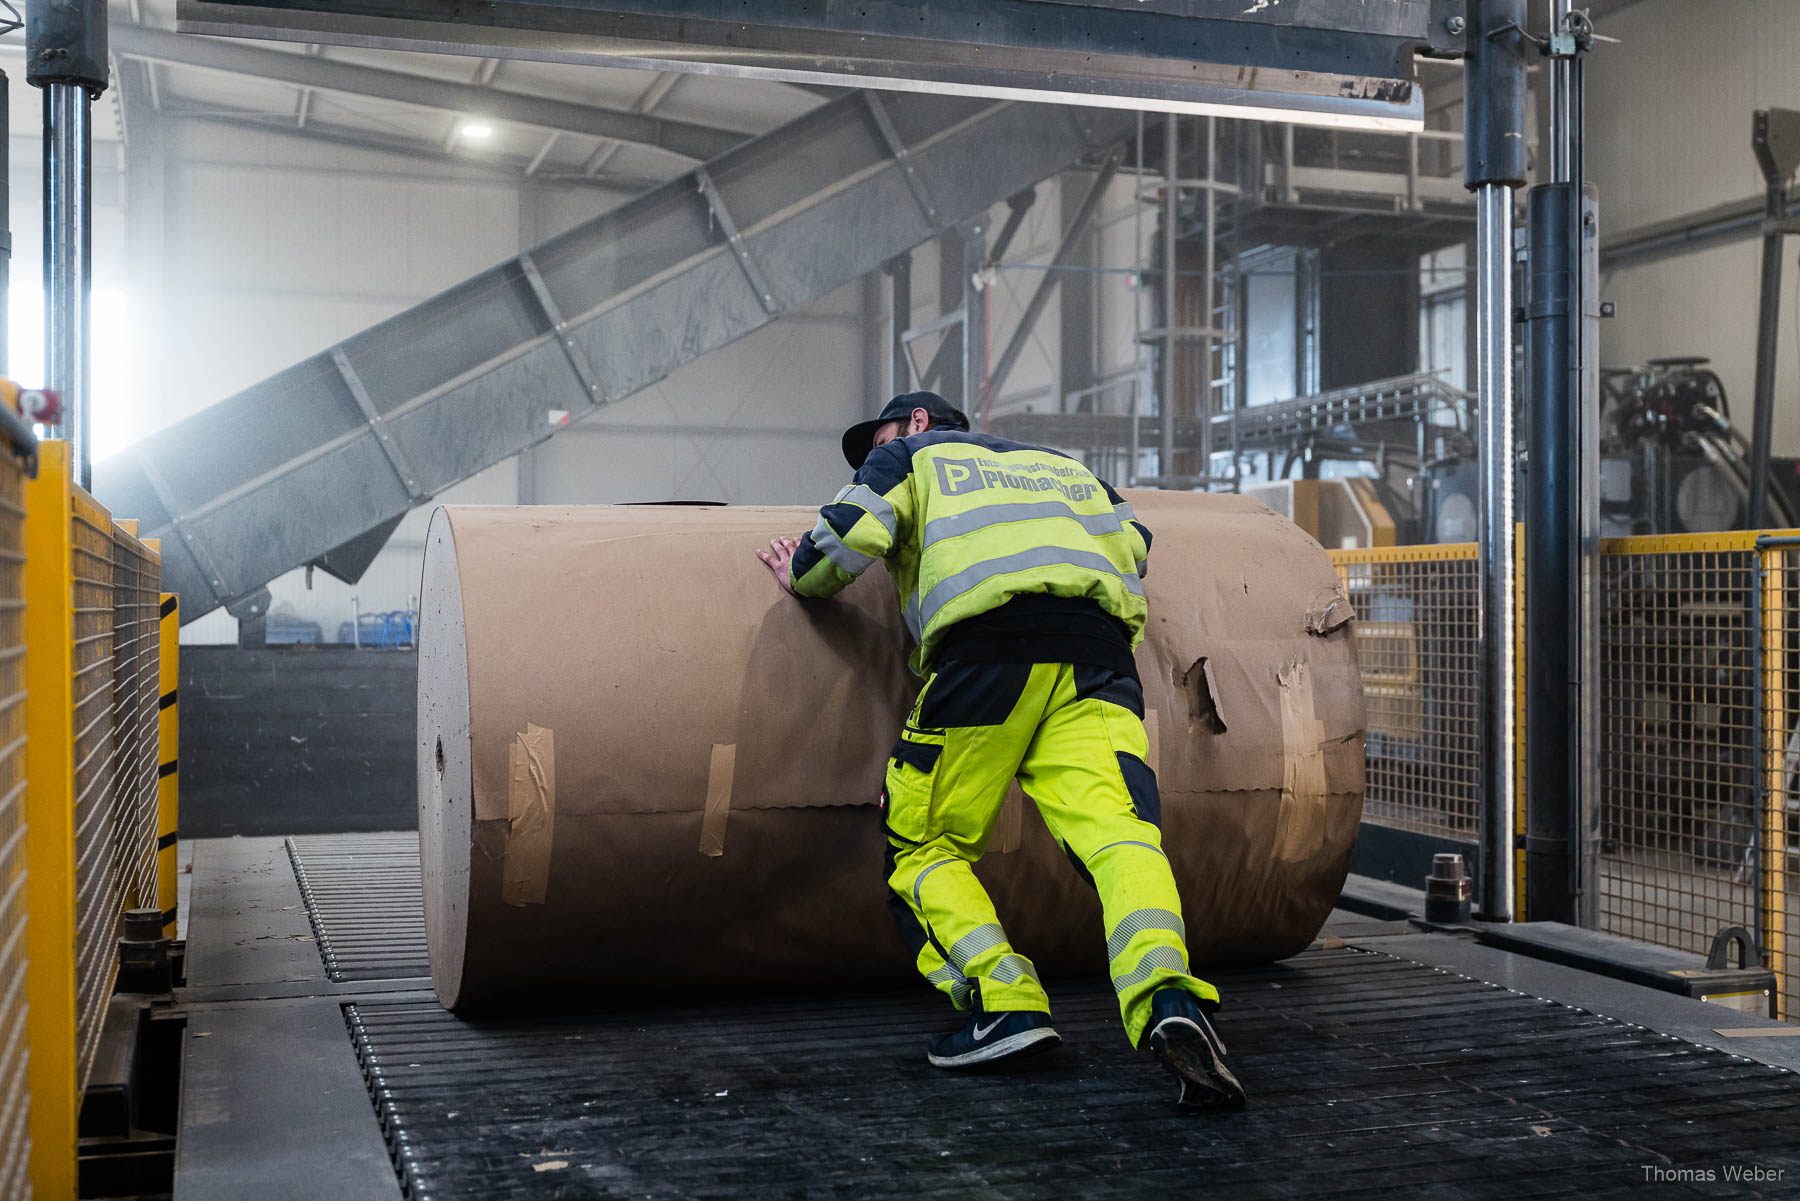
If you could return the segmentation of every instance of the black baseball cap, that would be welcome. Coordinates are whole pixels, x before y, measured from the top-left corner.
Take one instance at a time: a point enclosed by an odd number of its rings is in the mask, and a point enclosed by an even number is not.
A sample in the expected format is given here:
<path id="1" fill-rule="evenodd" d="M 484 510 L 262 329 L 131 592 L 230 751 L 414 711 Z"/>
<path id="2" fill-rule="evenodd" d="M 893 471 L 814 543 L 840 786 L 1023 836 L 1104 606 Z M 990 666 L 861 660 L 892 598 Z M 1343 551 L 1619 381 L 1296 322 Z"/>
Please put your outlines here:
<path id="1" fill-rule="evenodd" d="M 970 428 L 967 416 L 939 395 L 927 390 L 894 396 L 875 419 L 858 423 L 844 432 L 842 439 L 842 451 L 852 469 L 860 469 L 873 448 L 873 437 L 880 426 L 893 421 L 906 421 L 914 409 L 925 409 L 930 416 L 933 426 L 966 430 Z"/>

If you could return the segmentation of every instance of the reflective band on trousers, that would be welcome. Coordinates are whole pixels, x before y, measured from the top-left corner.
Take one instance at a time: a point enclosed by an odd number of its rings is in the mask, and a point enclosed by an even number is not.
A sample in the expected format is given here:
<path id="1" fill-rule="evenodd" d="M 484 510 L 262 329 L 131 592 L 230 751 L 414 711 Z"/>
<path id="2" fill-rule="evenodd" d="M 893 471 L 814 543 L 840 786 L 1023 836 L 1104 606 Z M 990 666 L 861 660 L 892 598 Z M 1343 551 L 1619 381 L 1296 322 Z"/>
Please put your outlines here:
<path id="1" fill-rule="evenodd" d="M 1036 980 L 1031 964 L 1023 957 L 1016 954 L 1007 954 L 1002 957 L 988 975 L 994 980 L 1001 983 L 1015 983 L 1022 979 Z"/>
<path id="2" fill-rule="evenodd" d="M 971 988 L 970 982 L 953 967 L 947 965 L 927 973 L 926 980 L 934 986 L 948 984 L 953 1002 L 959 1005 L 965 1004 L 969 996 Z"/>
<path id="3" fill-rule="evenodd" d="M 1150 850 L 1159 855 L 1166 856 L 1160 848 L 1152 844 L 1145 842 L 1133 840 L 1126 840 L 1104 845 L 1087 858 L 1095 858 L 1100 854 L 1115 847 L 1126 846 L 1135 846 Z"/>
<path id="4" fill-rule="evenodd" d="M 897 537 L 897 517 L 891 504 L 866 485 L 852 484 L 841 491 L 833 503 L 850 503 L 862 508 L 879 522 L 887 531 L 890 537 Z"/>
<path id="5" fill-rule="evenodd" d="M 925 868 L 915 877 L 914 886 L 914 898 L 920 913 L 923 914 L 923 907 L 921 891 L 923 881 L 930 873 L 947 864 L 960 861 L 953 858 L 947 858 L 938 861 Z"/>
<path id="6" fill-rule="evenodd" d="M 1126 974 L 1113 979 L 1114 990 L 1119 992 L 1145 981 L 1158 969 L 1165 969 L 1185 975 L 1187 971 L 1186 959 L 1182 952 L 1173 947 L 1159 946 L 1148 949 L 1136 967 Z"/>
<path id="7" fill-rule="evenodd" d="M 1108 939 L 1108 959 L 1115 959 L 1125 953 L 1133 939 L 1142 932 L 1152 930 L 1172 932 L 1178 939 L 1185 943 L 1185 926 L 1180 916 L 1169 910 L 1158 908 L 1146 908 L 1131 912 L 1121 919 Z"/>
<path id="8" fill-rule="evenodd" d="M 1006 943 L 1006 937 L 1001 926 L 994 923 L 987 923 L 964 935 L 948 948 L 947 958 L 965 973 L 970 960 L 983 952 Z"/>
<path id="9" fill-rule="evenodd" d="M 858 575 L 874 562 L 874 558 L 846 546 L 826 521 L 821 520 L 812 532 L 813 543 L 830 562 L 844 572 L 853 576 Z"/>
<path id="10" fill-rule="evenodd" d="M 941 581 L 926 594 L 921 606 L 921 624 L 928 627 L 939 610 L 958 597 L 993 578 L 1031 569 L 1067 565 L 1110 575 L 1119 580 L 1129 592 L 1139 597 L 1143 595 L 1141 580 L 1134 574 L 1126 575 L 1103 556 L 1092 552 L 1045 546 L 1032 548 L 1009 555 L 979 562 Z"/>
<path id="11" fill-rule="evenodd" d="M 922 542 L 923 547 L 930 547 L 934 543 L 1000 524 L 1059 517 L 1076 521 L 1089 533 L 1097 537 L 1123 532 L 1120 520 L 1111 513 L 1081 514 L 1060 499 L 1043 501 L 984 505 L 966 512 L 936 519 L 927 523 Z"/>

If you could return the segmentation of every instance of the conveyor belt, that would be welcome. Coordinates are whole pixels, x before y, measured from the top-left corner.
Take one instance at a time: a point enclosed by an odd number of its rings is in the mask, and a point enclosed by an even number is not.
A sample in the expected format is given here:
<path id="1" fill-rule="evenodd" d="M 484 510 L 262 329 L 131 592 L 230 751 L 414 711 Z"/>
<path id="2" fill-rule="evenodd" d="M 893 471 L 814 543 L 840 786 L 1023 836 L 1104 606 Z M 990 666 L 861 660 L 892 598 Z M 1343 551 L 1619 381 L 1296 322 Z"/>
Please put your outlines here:
<path id="1" fill-rule="evenodd" d="M 950 1016 L 925 990 L 746 1001 L 697 997 L 683 1003 L 544 1017 L 464 1022 L 427 1001 L 358 1001 L 344 1011 L 404 1189 L 414 1199 L 541 1197 L 846 1197 L 861 1201 L 938 1196 L 1132 1198 L 1157 1196 L 1354 1198 L 1409 1194 L 1508 1201 L 1527 1197 L 1782 1196 L 1800 1177 L 1800 1092 L 1794 1073 L 1382 954 L 1331 946 L 1267 967 L 1211 972 L 1227 997 L 1220 1024 L 1252 1097 L 1247 1112 L 1200 1118 L 1172 1110 L 1161 1070 L 1125 1046 L 1112 1000 L 1099 982 L 1067 983 L 1055 990 L 1065 1046 L 1032 1069 L 1004 1075 L 948 1075 L 925 1065 L 922 1045 Z M 1776 1183 L 1691 1186 L 1645 1173 L 1743 1163 L 1784 1174 Z"/>
<path id="2" fill-rule="evenodd" d="M 405 833 L 291 837 L 285 843 L 311 922 L 328 977 L 333 981 L 395 979 L 430 976 L 424 925 L 417 834 Z"/>

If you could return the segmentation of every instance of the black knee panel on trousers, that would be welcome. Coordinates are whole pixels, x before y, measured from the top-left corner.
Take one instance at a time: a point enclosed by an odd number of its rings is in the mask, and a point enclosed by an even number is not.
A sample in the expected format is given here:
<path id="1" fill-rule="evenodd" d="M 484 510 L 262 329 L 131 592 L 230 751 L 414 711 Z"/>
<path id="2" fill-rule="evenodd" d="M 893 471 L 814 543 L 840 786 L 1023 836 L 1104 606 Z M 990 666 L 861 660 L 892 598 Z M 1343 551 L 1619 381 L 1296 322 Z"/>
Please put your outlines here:
<path id="1" fill-rule="evenodd" d="M 1116 752 L 1116 756 L 1136 813 L 1141 820 L 1161 828 L 1161 810 L 1160 797 L 1154 773 L 1144 761 L 1136 756 L 1123 752 Z"/>

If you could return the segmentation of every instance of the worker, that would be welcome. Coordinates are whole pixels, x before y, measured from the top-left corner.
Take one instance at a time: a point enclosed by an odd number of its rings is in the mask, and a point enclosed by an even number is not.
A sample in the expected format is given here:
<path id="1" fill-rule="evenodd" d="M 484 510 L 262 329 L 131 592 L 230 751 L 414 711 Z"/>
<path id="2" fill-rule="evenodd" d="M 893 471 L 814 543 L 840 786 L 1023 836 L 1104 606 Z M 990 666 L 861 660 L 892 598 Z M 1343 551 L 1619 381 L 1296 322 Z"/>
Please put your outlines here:
<path id="1" fill-rule="evenodd" d="M 1078 462 L 1057 452 L 971 432 L 966 416 L 933 392 L 897 395 L 876 418 L 846 430 L 841 448 L 855 475 L 804 536 L 776 538 L 758 555 L 782 589 L 799 598 L 830 598 L 879 558 L 886 561 L 916 646 L 910 665 L 925 682 L 887 765 L 884 794 L 889 902 L 920 973 L 969 1016 L 961 1029 L 930 1041 L 928 1062 L 950 1070 L 992 1064 L 1057 1046 L 1048 998 L 1033 963 L 1011 944 L 972 866 L 983 854 L 1015 777 L 1102 904 L 1112 979 L 1130 1041 L 1153 1052 L 1179 1081 L 1178 1104 L 1196 1108 L 1241 1107 L 1245 1096 L 1207 1014 L 1218 1010 L 1218 990 L 1189 972 L 1180 900 L 1160 839 L 1160 799 L 1147 755 L 1143 694 L 1133 658 L 1148 613 L 1141 583 L 1152 536 L 1121 497 Z"/>

